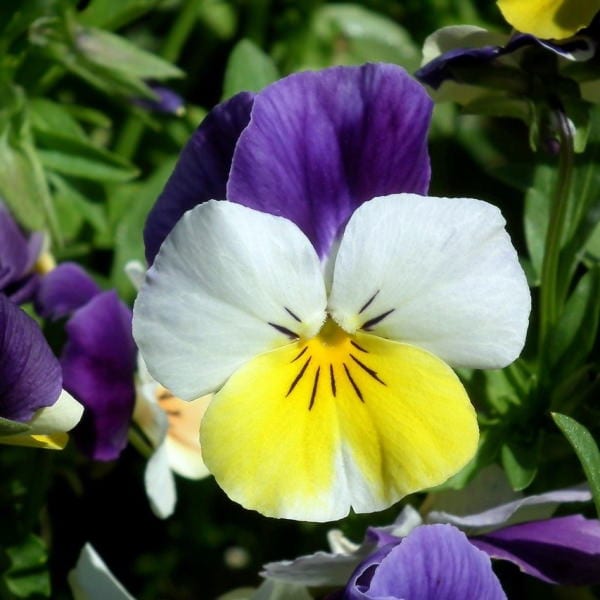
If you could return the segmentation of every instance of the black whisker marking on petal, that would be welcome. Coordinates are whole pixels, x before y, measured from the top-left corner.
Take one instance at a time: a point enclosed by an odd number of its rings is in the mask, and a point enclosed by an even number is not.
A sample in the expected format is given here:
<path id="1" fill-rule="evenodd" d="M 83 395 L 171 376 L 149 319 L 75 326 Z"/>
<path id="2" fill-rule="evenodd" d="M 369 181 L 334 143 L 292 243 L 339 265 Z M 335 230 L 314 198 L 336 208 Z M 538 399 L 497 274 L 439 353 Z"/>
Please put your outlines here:
<path id="1" fill-rule="evenodd" d="M 320 366 L 316 369 L 310 401 L 308 408 L 309 412 L 312 408 L 316 397 L 316 395 L 320 373 Z"/>
<path id="2" fill-rule="evenodd" d="M 268 322 L 268 324 L 281 333 L 282 333 L 292 339 L 297 339 L 299 338 L 298 334 L 297 334 L 285 327 L 271 322 Z"/>
<path id="3" fill-rule="evenodd" d="M 353 355 L 349 354 L 352 360 L 358 365 L 368 374 L 381 384 L 385 386 L 385 382 L 378 376 L 377 372 L 366 365 Z"/>
<path id="4" fill-rule="evenodd" d="M 311 361 L 312 357 L 308 357 L 308 358 L 303 365 L 295 378 L 292 382 L 288 391 L 285 396 L 288 397 L 296 386 L 305 373 L 308 366 Z"/>
<path id="5" fill-rule="evenodd" d="M 307 350 L 309 346 L 305 346 L 295 358 L 290 361 L 292 363 L 299 359 Z"/>
<path id="6" fill-rule="evenodd" d="M 364 403 L 364 399 L 362 393 L 360 389 L 353 379 L 347 366 L 345 363 L 342 363 L 346 374 L 352 386 L 360 401 Z"/>
<path id="7" fill-rule="evenodd" d="M 165 411 L 167 415 L 175 417 L 177 417 L 181 416 L 181 411 L 177 410 L 167 410 L 169 411 Z"/>
<path id="8" fill-rule="evenodd" d="M 334 365 L 330 364 L 329 369 L 330 377 L 330 381 L 332 393 L 335 398 L 336 395 L 336 383 L 334 371 L 333 366 Z"/>
<path id="9" fill-rule="evenodd" d="M 301 322 L 301 319 L 293 312 L 288 308 L 286 307 L 284 307 L 285 311 L 294 319 L 298 322 Z"/>
<path id="10" fill-rule="evenodd" d="M 361 329 L 368 330 L 379 323 L 393 312 L 396 310 L 393 308 L 367 321 L 362 325 Z"/>
<path id="11" fill-rule="evenodd" d="M 379 294 L 380 290 L 377 290 L 366 302 L 361 308 L 360 307 L 359 314 L 360 314 L 366 310 L 369 307 L 376 297 Z"/>
<path id="12" fill-rule="evenodd" d="M 350 341 L 350 342 L 352 346 L 353 346 L 360 351 L 366 353 L 368 353 L 368 351 L 362 347 L 356 342 L 353 340 Z"/>

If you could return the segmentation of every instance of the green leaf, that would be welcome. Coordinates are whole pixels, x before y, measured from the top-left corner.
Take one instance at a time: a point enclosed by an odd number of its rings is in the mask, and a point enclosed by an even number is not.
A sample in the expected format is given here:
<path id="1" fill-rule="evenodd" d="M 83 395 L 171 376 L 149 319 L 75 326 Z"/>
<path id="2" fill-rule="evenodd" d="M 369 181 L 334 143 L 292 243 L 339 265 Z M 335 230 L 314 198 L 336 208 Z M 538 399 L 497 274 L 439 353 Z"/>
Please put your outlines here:
<path id="1" fill-rule="evenodd" d="M 0 417 L 0 436 L 3 436 L 21 433 L 28 431 L 30 428 L 30 426 L 24 423 L 14 421 Z"/>
<path id="2" fill-rule="evenodd" d="M 73 138 L 55 131 L 37 131 L 36 139 L 41 146 L 38 152 L 41 162 L 48 169 L 66 175 L 104 182 L 123 182 L 131 180 L 137 176 L 138 170 L 123 158 L 104 149 L 96 146 L 85 139 Z"/>
<path id="3" fill-rule="evenodd" d="M 89 26 L 100 27 L 105 29 L 114 30 L 130 22 L 153 9 L 159 4 L 161 0 L 119 0 L 119 3 L 112 0 L 92 0 L 83 12 L 79 16 L 82 23 Z"/>
<path id="4" fill-rule="evenodd" d="M 316 57 L 321 56 L 320 66 L 327 66 L 331 64 L 359 64 L 369 61 L 389 62 L 401 65 L 409 71 L 413 71 L 419 66 L 421 54 L 414 41 L 406 30 L 386 17 L 355 4 L 325 4 L 316 10 L 313 20 L 313 34 L 318 47 L 306 49 L 315 56 L 307 55 L 307 61 L 310 65 Z"/>
<path id="5" fill-rule="evenodd" d="M 556 173 L 555 168 L 549 165 L 543 164 L 536 169 L 532 186 L 528 191 L 525 198 L 525 213 L 524 218 L 525 236 L 531 262 L 532 269 L 535 274 L 534 284 L 539 285 L 544 253 L 546 233 L 548 228 L 549 218 L 554 187 L 556 179 Z"/>
<path id="6" fill-rule="evenodd" d="M 0 86 L 0 194 L 13 213 L 18 222 L 26 228 L 32 230 L 50 229 L 55 239 L 60 238 L 50 194 L 42 165 L 34 147 L 29 120 L 24 108 L 25 104 L 24 96 L 21 90 L 15 87 Z"/>
<path id="7" fill-rule="evenodd" d="M 516 441 L 512 441 L 503 445 L 500 452 L 502 465 L 513 490 L 520 491 L 528 487 L 536 476 L 538 468 L 540 445 L 539 435 L 537 439 L 533 444 L 521 443 Z"/>
<path id="8" fill-rule="evenodd" d="M 103 67 L 112 72 L 119 73 L 127 77 L 135 77 L 141 79 L 147 79 L 160 80 L 183 77 L 184 73 L 179 68 L 151 53 L 144 51 L 122 37 L 109 32 L 94 28 L 80 27 L 76 34 L 76 49 L 89 62 Z"/>
<path id="9" fill-rule="evenodd" d="M 3 575 L 5 585 L 16 598 L 27 598 L 34 595 L 50 596 L 50 580 L 47 565 L 47 554 L 45 544 L 37 537 L 30 534 L 20 544 L 4 549 L 9 561 L 10 565 Z"/>
<path id="10" fill-rule="evenodd" d="M 258 91 L 279 78 L 279 73 L 272 59 L 249 39 L 242 39 L 234 47 L 229 57 L 224 78 L 223 94 L 222 98 L 226 99 L 242 91 Z"/>
<path id="11" fill-rule="evenodd" d="M 594 500 L 599 517 L 600 517 L 600 451 L 597 444 L 588 429 L 572 418 L 559 413 L 552 413 L 552 417 L 555 423 L 565 436 L 573 448 L 582 466 L 591 489 Z"/>
<path id="12" fill-rule="evenodd" d="M 29 117 L 33 131 L 46 132 L 55 132 L 64 137 L 69 137 L 86 141 L 86 135 L 84 131 L 78 123 L 62 105 L 46 99 L 40 98 L 35 98 L 28 101 Z"/>
<path id="13" fill-rule="evenodd" d="M 600 264 L 591 268 L 589 272 L 582 276 L 568 300 L 556 326 L 552 332 L 549 341 L 549 358 L 551 366 L 560 368 L 560 373 L 555 371 L 554 375 L 558 378 L 561 373 L 567 373 L 576 369 L 583 364 L 594 346 L 600 318 L 600 272 Z"/>
<path id="14" fill-rule="evenodd" d="M 176 160 L 174 156 L 172 159 L 164 162 L 149 179 L 143 182 L 121 187 L 111 198 L 111 221 L 115 224 L 114 245 L 115 256 L 111 273 L 111 281 L 123 299 L 131 299 L 134 294 L 133 287 L 124 270 L 126 263 L 132 260 L 138 260 L 145 264 L 145 258 L 142 234 L 147 215 L 164 186 L 173 169 Z"/>

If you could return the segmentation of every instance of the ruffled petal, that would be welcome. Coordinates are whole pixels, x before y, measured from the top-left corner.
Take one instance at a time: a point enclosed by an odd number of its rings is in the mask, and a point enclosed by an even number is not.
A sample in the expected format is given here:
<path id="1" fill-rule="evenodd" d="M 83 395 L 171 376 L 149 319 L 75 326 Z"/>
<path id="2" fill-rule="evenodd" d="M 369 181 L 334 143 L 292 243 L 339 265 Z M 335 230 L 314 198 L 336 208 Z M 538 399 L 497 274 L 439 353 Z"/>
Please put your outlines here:
<path id="1" fill-rule="evenodd" d="M 471 538 L 472 543 L 493 558 L 510 561 L 515 564 L 524 572 L 544 581 L 566 585 L 590 585 L 600 583 L 600 522 L 596 519 L 586 519 L 581 514 L 520 524 Z"/>
<path id="2" fill-rule="evenodd" d="M 59 397 L 62 385 L 61 369 L 58 361 L 53 354 L 36 322 L 2 294 L 0 294 L 0 417 L 11 420 L 26 422 L 30 421 L 37 410 L 53 405 Z"/>
<path id="3" fill-rule="evenodd" d="M 329 301 L 330 314 L 350 334 L 359 329 L 426 349 L 454 367 L 499 368 L 507 365 L 519 355 L 525 340 L 531 301 L 526 279 L 508 235 L 504 228 L 505 222 L 497 208 L 483 201 L 461 198 L 438 198 L 403 194 L 374 199 L 357 209 L 347 227 L 336 258 L 332 290 Z"/>
<path id="4" fill-rule="evenodd" d="M 228 199 L 265 212 L 283 216 L 293 221 L 310 239 L 321 258 L 325 256 L 355 208 L 374 196 L 402 192 L 426 193 L 428 187 L 430 170 L 427 148 L 427 136 L 432 104 L 422 87 L 399 67 L 389 64 L 369 64 L 359 67 L 335 67 L 316 72 L 304 72 L 289 76 L 265 88 L 255 99 L 250 123 L 242 133 L 235 150 L 227 191 Z"/>
<path id="5" fill-rule="evenodd" d="M 163 241 L 176 223 L 187 210 L 210 199 L 226 198 L 226 186 L 235 146 L 242 131 L 248 123 L 254 95 L 244 91 L 214 108 L 203 121 L 181 153 L 176 167 L 159 198 L 149 214 L 144 231 L 144 238 L 148 263 L 152 263 Z"/>
<path id="6" fill-rule="evenodd" d="M 74 263 L 67 262 L 59 265 L 42 278 L 35 299 L 35 307 L 38 314 L 44 318 L 55 319 L 66 317 L 89 302 L 92 298 L 100 293 L 101 289 L 80 265 Z"/>
<path id="7" fill-rule="evenodd" d="M 300 341 L 258 357 L 241 367 L 214 397 L 202 421 L 200 438 L 205 462 L 219 484 L 233 500 L 269 516 L 315 521 L 342 519 L 352 507 L 356 512 L 371 512 L 385 508 L 409 493 L 439 484 L 456 472 L 471 458 L 477 446 L 478 432 L 475 413 L 458 379 L 449 367 L 425 351 L 365 334 L 336 337 L 329 336 Z"/>
<path id="8" fill-rule="evenodd" d="M 540 38 L 553 39 L 563 39 L 573 35 L 590 24 L 594 16 L 600 9 L 600 0 L 498 0 L 497 4 L 505 19 L 516 29 L 523 32 L 532 34 Z"/>
<path id="9" fill-rule="evenodd" d="M 127 443 L 127 434 L 133 410 L 135 396 L 134 375 L 136 350 L 131 333 L 131 311 L 118 298 L 114 291 L 100 293 L 73 315 L 66 325 L 67 341 L 61 359 L 65 388 L 86 407 L 86 411 L 76 439 L 85 453 L 97 460 L 114 460 Z"/>
<path id="10" fill-rule="evenodd" d="M 180 398 L 189 401 L 218 389 L 237 368 L 258 354 L 286 344 L 296 335 L 309 337 L 317 333 L 325 317 L 326 296 L 318 258 L 309 242 L 295 225 L 284 219 L 249 209 L 234 203 L 209 201 L 186 213 L 164 243 L 135 302 L 133 331 L 141 353 L 153 377 Z"/>
<path id="11" fill-rule="evenodd" d="M 449 525 L 419 526 L 398 544 L 387 546 L 361 564 L 348 584 L 344 598 L 350 600 L 418 599 L 423 600 L 482 600 L 504 600 L 506 596 L 497 578 L 493 572 L 489 558 L 471 544 L 463 533 Z"/>

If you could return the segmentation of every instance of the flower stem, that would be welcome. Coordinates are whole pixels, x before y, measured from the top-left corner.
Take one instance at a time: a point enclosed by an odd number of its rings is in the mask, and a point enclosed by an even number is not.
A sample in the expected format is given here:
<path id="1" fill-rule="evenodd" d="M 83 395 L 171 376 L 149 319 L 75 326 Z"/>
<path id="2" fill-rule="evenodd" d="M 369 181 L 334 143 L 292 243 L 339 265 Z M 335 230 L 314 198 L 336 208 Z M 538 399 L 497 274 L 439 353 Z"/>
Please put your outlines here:
<path id="1" fill-rule="evenodd" d="M 573 137 L 570 124 L 566 115 L 561 109 L 557 109 L 553 112 L 557 122 L 560 144 L 558 178 L 552 202 L 549 223 L 545 241 L 544 257 L 542 267 L 540 297 L 540 332 L 539 337 L 540 353 L 542 357 L 546 356 L 549 336 L 560 315 L 562 302 L 559 296 L 558 271 L 561 246 L 569 199 L 574 161 L 574 154 Z"/>

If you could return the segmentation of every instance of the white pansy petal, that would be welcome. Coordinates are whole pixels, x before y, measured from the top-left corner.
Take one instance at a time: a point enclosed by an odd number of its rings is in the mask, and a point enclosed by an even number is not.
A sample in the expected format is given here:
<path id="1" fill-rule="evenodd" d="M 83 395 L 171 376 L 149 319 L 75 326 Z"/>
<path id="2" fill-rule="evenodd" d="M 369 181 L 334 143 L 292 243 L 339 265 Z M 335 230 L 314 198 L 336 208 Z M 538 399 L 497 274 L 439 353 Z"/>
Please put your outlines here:
<path id="1" fill-rule="evenodd" d="M 155 451 L 149 459 L 146 468 L 144 476 L 145 489 L 153 512 L 156 516 L 163 519 L 168 517 L 173 513 L 176 502 L 176 490 L 174 476 L 170 469 L 168 453 L 166 445 L 163 442 Z"/>
<path id="2" fill-rule="evenodd" d="M 31 428 L 28 432 L 28 435 L 50 435 L 58 433 L 62 433 L 72 430 L 79 422 L 83 413 L 83 406 L 67 392 L 64 389 L 55 403 L 51 406 L 38 410 L 29 424 Z"/>
<path id="3" fill-rule="evenodd" d="M 289 343 L 292 334 L 309 337 L 317 333 L 325 317 L 326 296 L 319 260 L 310 242 L 292 222 L 227 201 L 209 201 L 187 212 L 165 240 L 135 303 L 133 328 L 136 341 L 153 377 L 182 399 L 192 400 L 220 387 L 235 370 L 256 355 Z"/>
<path id="4" fill-rule="evenodd" d="M 69 584 L 75 600 L 135 600 L 114 576 L 92 546 L 88 543 L 82 548 L 76 567 L 68 575 Z"/>
<path id="5" fill-rule="evenodd" d="M 380 336 L 425 348 L 454 367 L 497 368 L 507 365 L 519 355 L 525 340 L 531 301 L 526 279 L 505 228 L 505 222 L 498 209 L 490 204 L 474 199 L 425 197 L 412 194 L 400 194 L 376 198 L 362 205 L 353 215 L 345 231 L 337 257 L 329 306 L 333 318 L 349 333 L 361 328 Z"/>

